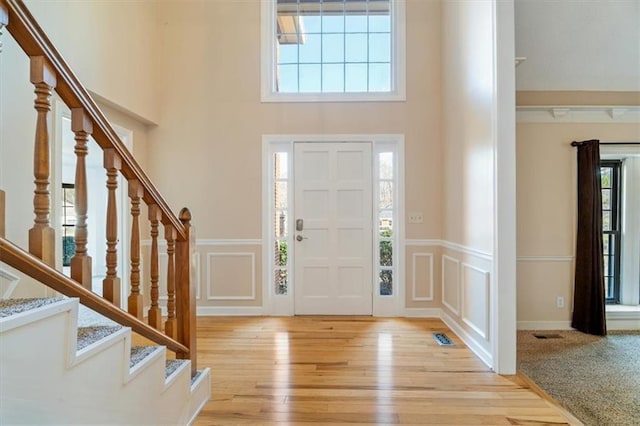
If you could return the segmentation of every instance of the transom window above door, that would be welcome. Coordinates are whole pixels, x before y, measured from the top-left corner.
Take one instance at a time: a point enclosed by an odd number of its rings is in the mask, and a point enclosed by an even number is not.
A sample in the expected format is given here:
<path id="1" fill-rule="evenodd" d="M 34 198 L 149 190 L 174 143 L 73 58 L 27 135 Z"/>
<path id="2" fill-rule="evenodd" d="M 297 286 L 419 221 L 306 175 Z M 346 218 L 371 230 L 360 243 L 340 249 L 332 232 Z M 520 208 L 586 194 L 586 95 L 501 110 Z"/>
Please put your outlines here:
<path id="1" fill-rule="evenodd" d="M 262 2 L 263 53 L 262 58 L 262 100 L 267 102 L 276 101 L 294 102 L 299 101 L 390 101 L 404 100 L 404 0 L 269 0 Z"/>

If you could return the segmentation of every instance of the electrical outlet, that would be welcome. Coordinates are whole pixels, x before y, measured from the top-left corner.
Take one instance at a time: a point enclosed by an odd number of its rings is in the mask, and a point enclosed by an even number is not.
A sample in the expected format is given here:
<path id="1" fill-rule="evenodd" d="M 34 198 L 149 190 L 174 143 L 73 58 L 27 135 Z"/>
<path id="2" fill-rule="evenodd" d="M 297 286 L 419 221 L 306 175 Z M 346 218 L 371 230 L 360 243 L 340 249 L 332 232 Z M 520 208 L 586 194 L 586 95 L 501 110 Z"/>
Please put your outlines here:
<path id="1" fill-rule="evenodd" d="M 564 297 L 562 296 L 557 296 L 556 305 L 557 303 L 557 308 L 564 308 Z"/>
<path id="2" fill-rule="evenodd" d="M 408 216 L 409 216 L 408 219 L 409 223 L 423 223 L 423 213 L 421 212 L 410 212 Z"/>

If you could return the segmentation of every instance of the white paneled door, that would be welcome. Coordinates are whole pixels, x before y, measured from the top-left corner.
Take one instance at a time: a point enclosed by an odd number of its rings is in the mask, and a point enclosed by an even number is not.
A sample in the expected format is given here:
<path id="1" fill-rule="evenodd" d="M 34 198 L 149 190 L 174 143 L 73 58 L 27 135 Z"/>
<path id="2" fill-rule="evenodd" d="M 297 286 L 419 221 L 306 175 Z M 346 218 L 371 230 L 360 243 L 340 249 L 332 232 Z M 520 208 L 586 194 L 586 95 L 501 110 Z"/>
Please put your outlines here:
<path id="1" fill-rule="evenodd" d="M 371 143 L 300 142 L 294 144 L 294 169 L 295 179 L 294 210 L 295 280 L 294 284 L 295 314 L 358 315 L 372 315 L 372 196 Z"/>

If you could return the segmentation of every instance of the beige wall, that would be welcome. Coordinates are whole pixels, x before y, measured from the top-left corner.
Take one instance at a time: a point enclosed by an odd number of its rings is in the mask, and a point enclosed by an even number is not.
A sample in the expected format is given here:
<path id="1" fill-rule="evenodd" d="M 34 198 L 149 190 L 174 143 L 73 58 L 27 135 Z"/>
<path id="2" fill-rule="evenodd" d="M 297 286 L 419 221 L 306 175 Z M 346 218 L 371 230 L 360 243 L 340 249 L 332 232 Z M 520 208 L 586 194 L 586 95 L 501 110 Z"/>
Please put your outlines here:
<path id="1" fill-rule="evenodd" d="M 162 66 L 161 125 L 151 133 L 155 149 L 150 154 L 151 173 L 175 209 L 187 204 L 192 210 L 200 238 L 262 238 L 261 136 L 265 134 L 292 134 L 405 133 L 406 173 L 406 210 L 425 212 L 425 223 L 407 225 L 407 238 L 437 238 L 440 234 L 441 213 L 438 207 L 441 193 L 440 92 L 440 6 L 438 1 L 408 0 L 407 5 L 407 101 L 374 103 L 260 103 L 260 0 L 238 2 L 226 1 L 193 1 L 186 8 L 177 2 L 163 2 L 160 11 L 160 42 L 164 53 Z"/>
<path id="2" fill-rule="evenodd" d="M 493 115 L 494 89 L 493 72 L 493 41 L 491 37 L 491 2 L 445 2 L 443 18 L 443 30 L 444 34 L 443 53 L 444 96 L 443 101 L 444 119 L 443 136 L 444 148 L 443 239 L 491 253 L 493 243 L 493 156 L 494 152 Z"/>
<path id="3" fill-rule="evenodd" d="M 192 1 L 187 8 L 177 2 L 163 2 L 159 10 L 160 43 L 163 52 L 161 65 L 160 124 L 151 134 L 153 149 L 149 153 L 151 175 L 175 210 L 187 205 L 191 210 L 199 239 L 262 239 L 262 134 L 405 134 L 405 211 L 424 211 L 424 223 L 406 225 L 406 238 L 440 238 L 442 172 L 441 155 L 440 2 L 428 0 L 407 0 L 407 98 L 406 102 L 344 103 L 260 103 L 260 0 L 240 1 Z M 217 279 L 208 275 L 203 263 L 202 285 L 209 283 L 225 294 L 241 296 L 247 293 L 232 282 Z M 210 301 L 214 305 L 259 305 L 262 299 L 259 295 L 251 301 Z M 430 284 L 423 273 L 418 280 L 418 294 L 424 294 Z M 220 267 L 236 259 L 214 258 Z M 410 267 L 407 271 L 407 283 L 413 283 Z M 202 262 L 209 248 L 201 247 Z M 428 302 L 420 302 L 415 306 L 433 306 Z M 230 248 L 245 252 L 248 248 Z M 261 247 L 248 247 L 251 252 Z"/>
<path id="4" fill-rule="evenodd" d="M 26 4 L 40 25 L 79 78 L 88 89 L 129 111 L 152 122 L 157 121 L 158 114 L 157 67 L 156 60 L 159 47 L 155 40 L 157 21 L 156 17 L 157 1 L 121 1 L 99 0 L 84 1 L 64 0 L 27 0 Z"/>
<path id="5" fill-rule="evenodd" d="M 443 11 L 443 160 L 444 166 L 443 199 L 443 239 L 445 243 L 442 260 L 442 294 L 443 310 L 453 323 L 475 340 L 477 353 L 484 353 L 484 359 L 490 363 L 493 351 L 490 320 L 492 273 L 493 266 L 494 210 L 494 148 L 497 136 L 494 130 L 496 119 L 494 108 L 497 94 L 494 78 L 494 59 L 496 54 L 493 37 L 496 19 L 492 2 L 444 2 Z"/>
<path id="6" fill-rule="evenodd" d="M 569 144 L 574 140 L 599 139 L 603 141 L 640 141 L 640 123 L 524 123 L 517 124 L 517 232 L 518 274 L 517 279 L 518 321 L 522 327 L 532 322 L 540 323 L 549 322 L 566 323 L 571 320 L 573 285 L 573 258 L 575 251 L 576 201 L 576 150 Z M 556 308 L 556 296 L 565 297 L 565 308 Z"/>

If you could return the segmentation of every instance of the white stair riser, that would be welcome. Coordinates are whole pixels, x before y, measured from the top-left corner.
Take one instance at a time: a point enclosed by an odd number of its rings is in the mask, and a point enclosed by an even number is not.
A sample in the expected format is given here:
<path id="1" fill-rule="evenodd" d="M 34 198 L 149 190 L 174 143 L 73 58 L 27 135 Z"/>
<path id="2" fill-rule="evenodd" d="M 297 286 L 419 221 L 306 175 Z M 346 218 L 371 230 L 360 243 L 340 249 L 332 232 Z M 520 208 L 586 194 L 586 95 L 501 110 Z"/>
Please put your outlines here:
<path id="1" fill-rule="evenodd" d="M 65 424 L 187 424 L 194 415 L 193 408 L 199 408 L 209 397 L 211 389 L 200 386 L 192 392 L 188 368 L 183 368 L 168 384 L 165 379 L 165 348 L 160 348 L 129 370 L 130 344 L 130 331 L 125 329 L 83 350 L 84 355 L 77 358 L 75 349 L 77 309 L 62 310 L 52 305 L 49 316 L 40 312 L 34 314 L 35 321 L 29 322 L 22 318 L 20 325 L 1 332 L 0 361 L 3 367 L 0 391 L 3 423 Z"/>

